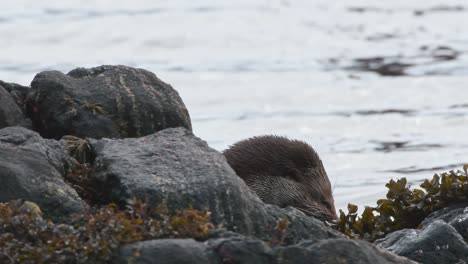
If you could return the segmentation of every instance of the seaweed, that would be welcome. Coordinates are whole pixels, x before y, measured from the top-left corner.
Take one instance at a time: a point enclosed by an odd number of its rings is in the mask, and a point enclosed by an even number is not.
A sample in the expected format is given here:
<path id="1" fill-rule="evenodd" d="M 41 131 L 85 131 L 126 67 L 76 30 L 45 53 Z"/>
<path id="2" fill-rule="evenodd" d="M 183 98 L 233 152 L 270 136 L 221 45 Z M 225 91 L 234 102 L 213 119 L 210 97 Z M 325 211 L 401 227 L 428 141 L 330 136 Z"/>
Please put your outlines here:
<path id="1" fill-rule="evenodd" d="M 397 180 L 391 180 L 386 185 L 388 192 L 385 199 L 381 199 L 377 201 L 377 207 L 372 207 L 366 206 L 362 214 L 358 215 L 358 207 L 352 204 L 348 204 L 348 212 L 346 215 L 341 209 L 339 212 L 339 218 L 336 222 L 336 228 L 347 236 L 351 238 L 363 239 L 369 241 L 373 241 L 386 235 L 394 231 L 406 228 L 416 228 L 420 227 L 420 223 L 430 214 L 442 208 L 457 204 L 468 204 L 468 165 L 464 165 L 462 170 L 454 170 L 434 175 L 432 179 L 426 180 L 420 185 L 421 189 L 417 188 L 412 189 L 409 185 L 406 178 L 402 178 Z"/>
<path id="2" fill-rule="evenodd" d="M 111 261 L 112 255 L 122 244 L 145 240 L 167 238 L 203 238 L 214 226 L 209 220 L 210 213 L 206 211 L 200 211 L 192 209 L 180 210 L 174 215 L 168 215 L 166 209 L 153 210 L 148 204 L 135 200 L 124 210 L 119 210 L 114 203 L 101 208 L 94 208 L 89 211 L 75 216 L 65 223 L 54 223 L 48 220 L 44 220 L 38 206 L 30 201 L 15 200 L 7 203 L 0 203 L 0 263 L 107 263 Z"/>
<path id="3" fill-rule="evenodd" d="M 273 229 L 271 233 L 271 237 L 270 241 L 265 241 L 272 247 L 284 245 L 287 234 L 288 228 L 290 223 L 288 218 L 285 216 L 277 220 L 276 225 Z"/>

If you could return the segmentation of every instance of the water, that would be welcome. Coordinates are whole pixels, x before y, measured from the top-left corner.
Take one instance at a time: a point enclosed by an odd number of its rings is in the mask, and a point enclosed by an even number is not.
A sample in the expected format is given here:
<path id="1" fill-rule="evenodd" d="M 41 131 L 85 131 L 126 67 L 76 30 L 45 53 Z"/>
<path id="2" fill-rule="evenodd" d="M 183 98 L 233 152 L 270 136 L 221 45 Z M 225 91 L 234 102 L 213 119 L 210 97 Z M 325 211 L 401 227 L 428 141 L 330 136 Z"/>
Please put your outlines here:
<path id="1" fill-rule="evenodd" d="M 373 205 L 376 199 L 385 197 L 384 184 L 393 178 L 407 177 L 414 186 L 435 172 L 458 168 L 468 160 L 468 100 L 466 96 L 468 79 L 468 3 L 464 0 L 388 1 L 350 0 L 337 2 L 324 0 L 284 1 L 193 1 L 185 0 L 157 1 L 142 0 L 128 1 L 119 0 L 57 1 L 16 0 L 0 2 L 0 79 L 27 85 L 38 71 L 53 69 L 66 72 L 78 66 L 89 67 L 104 64 L 123 64 L 148 69 L 179 90 L 191 114 L 195 134 L 204 139 L 213 147 L 220 150 L 241 139 L 262 134 L 277 134 L 305 140 L 320 153 L 333 185 L 337 208 L 345 208 L 348 202 L 360 205 Z"/>

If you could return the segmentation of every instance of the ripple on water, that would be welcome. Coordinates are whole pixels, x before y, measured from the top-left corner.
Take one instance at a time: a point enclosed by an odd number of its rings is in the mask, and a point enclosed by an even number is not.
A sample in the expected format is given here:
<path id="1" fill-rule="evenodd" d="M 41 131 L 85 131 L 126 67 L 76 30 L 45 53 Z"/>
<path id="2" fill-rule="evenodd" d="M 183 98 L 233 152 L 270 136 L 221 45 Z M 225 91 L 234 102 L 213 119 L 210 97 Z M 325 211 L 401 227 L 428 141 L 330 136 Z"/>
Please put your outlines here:
<path id="1" fill-rule="evenodd" d="M 432 149 L 445 147 L 441 144 L 436 144 L 426 143 L 416 144 L 412 143 L 409 141 L 371 141 L 369 142 L 377 145 L 374 149 L 374 150 L 382 152 L 404 151 L 426 151 Z"/>
<path id="2" fill-rule="evenodd" d="M 443 75 L 458 74 L 458 71 L 448 71 L 445 69 L 447 64 L 457 59 L 461 56 L 466 54 L 466 50 L 462 51 L 446 46 L 442 46 L 430 47 L 426 45 L 422 45 L 415 53 L 411 55 L 378 56 L 372 57 L 356 58 L 351 61 L 348 66 L 343 66 L 343 69 L 353 71 L 357 71 L 374 72 L 383 76 L 391 76 L 395 77 L 402 76 L 415 75 L 419 76 L 424 75 Z M 468 71 L 468 65 L 465 64 L 462 68 Z M 429 64 L 431 69 L 424 70 Z M 418 73 L 417 69 L 418 67 L 422 69 Z M 411 68 L 416 68 L 416 71 L 411 71 Z M 339 58 L 334 60 L 339 63 Z M 392 35 L 386 35 L 390 37 L 391 39 Z"/>
<path id="3" fill-rule="evenodd" d="M 392 172 L 402 174 L 411 174 L 423 172 L 434 172 L 436 173 L 449 170 L 458 169 L 467 163 L 465 162 L 461 163 L 460 163 L 445 165 L 432 167 L 422 168 L 416 166 L 412 166 L 393 170 L 385 170 L 381 172 Z"/>

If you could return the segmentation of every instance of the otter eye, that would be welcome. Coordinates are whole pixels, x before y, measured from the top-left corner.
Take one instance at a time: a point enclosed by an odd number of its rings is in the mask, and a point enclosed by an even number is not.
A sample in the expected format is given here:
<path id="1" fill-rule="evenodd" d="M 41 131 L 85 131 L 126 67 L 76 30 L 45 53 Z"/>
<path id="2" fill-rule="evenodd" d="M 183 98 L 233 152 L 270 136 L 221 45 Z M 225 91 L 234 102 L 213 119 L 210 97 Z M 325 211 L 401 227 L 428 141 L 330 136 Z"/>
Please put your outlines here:
<path id="1" fill-rule="evenodd" d="M 301 181 L 301 172 L 297 169 L 293 168 L 287 171 L 289 172 L 287 174 L 288 178 L 289 178 L 294 181 L 299 182 Z"/>
<path id="2" fill-rule="evenodd" d="M 321 201 L 323 205 L 324 205 L 329 209 L 331 209 L 331 205 L 328 201 L 324 200 Z"/>

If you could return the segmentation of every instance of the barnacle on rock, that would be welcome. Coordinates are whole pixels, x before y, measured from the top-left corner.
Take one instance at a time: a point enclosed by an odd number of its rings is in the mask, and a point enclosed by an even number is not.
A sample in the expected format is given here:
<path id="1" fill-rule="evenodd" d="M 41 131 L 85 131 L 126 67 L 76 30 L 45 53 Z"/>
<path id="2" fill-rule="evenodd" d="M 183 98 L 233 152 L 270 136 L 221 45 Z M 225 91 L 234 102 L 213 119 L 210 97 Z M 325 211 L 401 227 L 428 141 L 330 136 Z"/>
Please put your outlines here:
<path id="1" fill-rule="evenodd" d="M 347 215 L 341 209 L 339 217 L 336 223 L 336 228 L 351 238 L 357 238 L 372 241 L 394 231 L 406 228 L 417 228 L 424 219 L 431 213 L 448 206 L 463 203 L 468 203 L 468 165 L 464 165 L 463 170 L 451 171 L 439 174 L 435 174 L 431 180 L 426 180 L 420 185 L 421 189 L 411 189 L 407 182 L 406 178 L 391 181 L 385 185 L 388 189 L 387 198 L 378 200 L 376 207 L 366 207 L 360 217 L 357 213 L 358 207 L 349 203 Z"/>

